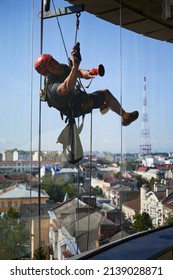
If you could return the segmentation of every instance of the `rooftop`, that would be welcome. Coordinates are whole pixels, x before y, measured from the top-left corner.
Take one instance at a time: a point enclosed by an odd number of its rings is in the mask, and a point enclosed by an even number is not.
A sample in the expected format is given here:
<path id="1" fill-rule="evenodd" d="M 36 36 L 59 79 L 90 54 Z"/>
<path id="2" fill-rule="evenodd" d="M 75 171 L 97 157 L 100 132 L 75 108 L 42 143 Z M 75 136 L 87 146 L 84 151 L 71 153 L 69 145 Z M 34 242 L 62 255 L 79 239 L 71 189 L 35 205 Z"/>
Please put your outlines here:
<path id="1" fill-rule="evenodd" d="M 38 190 L 35 188 L 30 190 L 30 186 L 29 188 L 27 184 L 20 184 L 16 185 L 12 186 L 14 187 L 6 188 L 5 190 L 0 193 L 0 199 L 15 198 L 28 198 L 32 197 L 33 198 L 38 198 Z M 45 198 L 49 198 L 49 197 L 44 190 L 41 190 L 41 194 L 40 194 L 42 198 L 45 197 Z"/>

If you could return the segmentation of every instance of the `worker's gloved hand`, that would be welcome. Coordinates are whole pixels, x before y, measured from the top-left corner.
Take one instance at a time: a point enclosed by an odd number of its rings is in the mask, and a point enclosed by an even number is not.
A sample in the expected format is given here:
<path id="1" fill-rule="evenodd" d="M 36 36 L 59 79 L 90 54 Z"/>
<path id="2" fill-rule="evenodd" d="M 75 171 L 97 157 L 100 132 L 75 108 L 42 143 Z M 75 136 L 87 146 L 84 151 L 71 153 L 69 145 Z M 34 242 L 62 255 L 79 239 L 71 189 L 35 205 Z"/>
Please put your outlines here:
<path id="1" fill-rule="evenodd" d="M 80 44 L 78 41 L 74 46 L 71 52 L 71 54 L 74 58 L 75 59 L 79 61 L 80 62 L 82 60 L 80 52 Z"/>

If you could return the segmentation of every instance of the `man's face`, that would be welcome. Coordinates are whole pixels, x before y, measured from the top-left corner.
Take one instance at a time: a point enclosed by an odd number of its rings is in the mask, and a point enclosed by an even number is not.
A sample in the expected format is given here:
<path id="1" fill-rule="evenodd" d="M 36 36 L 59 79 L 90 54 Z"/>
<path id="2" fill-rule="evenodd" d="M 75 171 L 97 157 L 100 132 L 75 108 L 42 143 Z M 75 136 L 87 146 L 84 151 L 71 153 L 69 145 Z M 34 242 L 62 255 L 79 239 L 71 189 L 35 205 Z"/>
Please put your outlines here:
<path id="1" fill-rule="evenodd" d="M 63 74 L 63 68 L 60 63 L 59 64 L 56 60 L 52 59 L 51 60 L 47 66 L 47 71 L 52 74 L 55 75 L 59 75 Z"/>

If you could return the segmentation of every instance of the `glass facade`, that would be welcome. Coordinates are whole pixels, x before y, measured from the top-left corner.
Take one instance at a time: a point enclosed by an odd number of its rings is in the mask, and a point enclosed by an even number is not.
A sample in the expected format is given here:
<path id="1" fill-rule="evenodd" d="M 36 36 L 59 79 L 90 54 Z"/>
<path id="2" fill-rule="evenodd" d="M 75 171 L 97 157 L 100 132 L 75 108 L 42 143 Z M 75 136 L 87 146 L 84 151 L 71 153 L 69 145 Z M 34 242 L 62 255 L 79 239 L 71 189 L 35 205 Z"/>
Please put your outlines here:
<path id="1" fill-rule="evenodd" d="M 142 31 L 142 23 L 141 14 L 134 20 L 123 16 L 128 7 L 116 8 L 108 5 L 111 12 L 109 22 L 105 14 L 105 4 L 100 6 L 97 17 L 91 13 L 84 11 L 80 14 L 73 13 L 59 17 L 51 17 L 43 21 L 43 30 L 39 14 L 41 10 L 41 1 L 16 1 L 8 0 L 0 2 L 0 21 L 5 28 L 0 27 L 0 33 L 3 40 L 0 47 L 1 97 L 0 112 L 1 118 L 0 157 L 0 259 L 67 260 L 77 258 L 89 251 L 99 250 L 104 245 L 109 245 L 144 231 L 151 231 L 173 224 L 173 143 L 172 110 L 173 106 L 172 43 L 152 36 L 157 30 Z M 44 89 L 44 79 L 34 69 L 34 62 L 40 53 L 50 54 L 61 63 L 68 64 L 71 51 L 76 41 L 80 42 L 81 59 L 80 68 L 85 69 L 99 68 L 103 64 L 105 71 L 104 75 L 95 75 L 91 82 L 82 78 L 77 81 L 85 92 L 89 94 L 99 90 L 107 89 L 114 97 L 113 108 L 107 107 L 107 113 L 101 109 L 93 109 L 92 113 L 85 115 L 83 128 L 79 135 L 83 150 L 83 158 L 74 165 L 67 161 L 61 144 L 57 143 L 57 138 L 67 125 L 56 109 L 50 107 L 40 99 L 40 88 Z M 139 111 L 139 117 L 127 126 L 122 125 L 129 117 L 129 113 Z M 67 1 L 56 1 L 56 6 L 67 7 Z M 170 5 L 171 16 L 164 20 L 168 22 L 172 20 L 173 12 Z M 81 117 L 75 120 L 78 128 L 82 121 Z M 171 244 L 168 253 L 170 260 L 172 249 Z M 3 10 L 8 10 L 9 16 L 4 15 Z M 77 30 L 76 19 L 80 20 Z M 159 7 L 166 17 L 165 10 Z M 152 10 L 148 12 L 151 18 Z M 164 19 L 160 14 L 160 21 Z"/>

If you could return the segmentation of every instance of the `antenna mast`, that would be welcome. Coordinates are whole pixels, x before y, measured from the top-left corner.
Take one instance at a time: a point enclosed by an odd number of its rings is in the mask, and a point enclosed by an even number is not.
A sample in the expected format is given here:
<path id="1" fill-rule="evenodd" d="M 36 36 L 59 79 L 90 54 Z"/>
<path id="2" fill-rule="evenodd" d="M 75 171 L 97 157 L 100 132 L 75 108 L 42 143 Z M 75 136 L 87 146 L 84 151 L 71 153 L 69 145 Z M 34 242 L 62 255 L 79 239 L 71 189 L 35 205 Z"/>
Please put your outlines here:
<path id="1" fill-rule="evenodd" d="M 151 147 L 150 136 L 150 132 L 148 124 L 148 120 L 147 105 L 146 88 L 146 77 L 144 77 L 144 85 L 143 98 L 142 119 L 141 136 L 140 151 L 140 155 L 143 156 L 151 154 Z"/>

